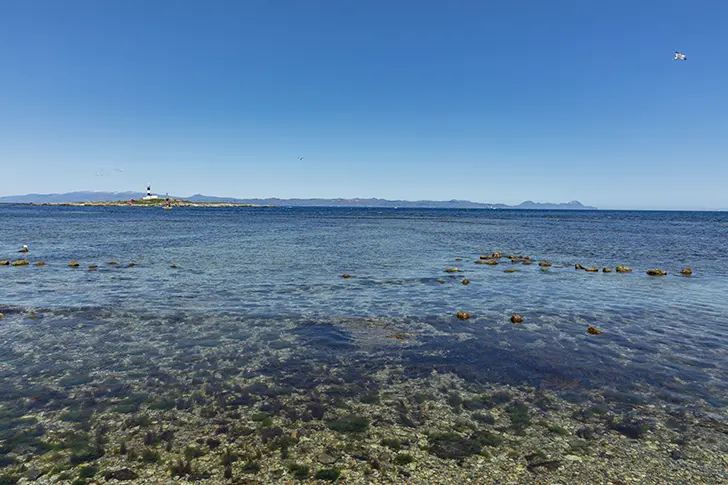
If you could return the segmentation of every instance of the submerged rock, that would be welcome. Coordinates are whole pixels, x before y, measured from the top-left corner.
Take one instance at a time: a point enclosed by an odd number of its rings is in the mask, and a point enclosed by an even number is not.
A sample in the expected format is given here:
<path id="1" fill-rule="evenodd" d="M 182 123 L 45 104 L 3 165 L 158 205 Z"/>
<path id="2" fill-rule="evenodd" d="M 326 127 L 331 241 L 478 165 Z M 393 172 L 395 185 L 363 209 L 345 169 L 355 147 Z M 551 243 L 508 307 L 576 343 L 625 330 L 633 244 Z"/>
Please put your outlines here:
<path id="1" fill-rule="evenodd" d="M 552 265 L 552 264 L 546 261 L 541 261 L 540 263 L 539 261 L 539 266 L 544 267 L 551 267 Z"/>
<path id="2" fill-rule="evenodd" d="M 578 270 L 583 270 L 585 269 L 582 265 L 578 264 L 575 264 L 575 269 Z"/>
<path id="3" fill-rule="evenodd" d="M 480 259 L 475 261 L 475 264 L 485 264 L 486 262 L 484 260 Z"/>
<path id="4" fill-rule="evenodd" d="M 342 274 L 342 278 L 343 278 L 347 279 L 351 277 L 351 275 L 349 274 L 344 273 L 346 274 Z"/>
<path id="5" fill-rule="evenodd" d="M 455 273 L 461 271 L 458 268 L 454 267 L 453 268 L 449 268 L 445 270 L 445 272 L 450 273 Z"/>
<path id="6" fill-rule="evenodd" d="M 103 475 L 105 480 L 117 480 L 122 481 L 135 480 L 139 477 L 134 471 L 128 468 L 123 468 L 121 469 L 107 472 Z"/>
<path id="7" fill-rule="evenodd" d="M 667 274 L 667 272 L 663 270 L 657 269 L 650 269 L 648 270 L 647 270 L 646 274 L 652 276 L 666 276 Z"/>
<path id="8" fill-rule="evenodd" d="M 489 259 L 487 260 L 486 260 L 485 264 L 490 265 L 497 265 L 498 263 L 499 262 L 493 259 Z"/>
<path id="9" fill-rule="evenodd" d="M 516 269 L 507 269 L 503 271 L 505 272 L 503 273 L 514 273 L 520 271 Z"/>
<path id="10" fill-rule="evenodd" d="M 461 320 L 466 320 L 472 317 L 473 316 L 469 313 L 464 311 L 459 311 L 461 312 L 457 312 L 456 317 Z"/>
<path id="11" fill-rule="evenodd" d="M 588 333 L 594 335 L 602 334 L 603 332 L 599 330 L 592 326 L 589 326 L 587 330 Z"/>
<path id="12" fill-rule="evenodd" d="M 692 275 L 692 271 L 691 268 L 687 267 L 681 271 L 681 274 L 685 276 L 689 276 Z"/>
<path id="13" fill-rule="evenodd" d="M 29 264 L 30 263 L 26 260 L 17 260 L 12 263 L 12 266 L 25 266 Z"/>
<path id="14" fill-rule="evenodd" d="M 462 261 L 462 258 L 458 257 L 457 258 L 456 256 L 455 261 Z"/>
<path id="15" fill-rule="evenodd" d="M 467 285 L 471 282 L 467 279 L 463 279 L 461 283 L 464 285 Z"/>
<path id="16" fill-rule="evenodd" d="M 621 273 L 627 273 L 632 272 L 632 269 L 626 266 L 622 265 L 616 267 L 616 272 Z"/>
<path id="17" fill-rule="evenodd" d="M 40 261 L 35 263 L 35 266 L 45 266 L 45 262 Z"/>
<path id="18" fill-rule="evenodd" d="M 172 264 L 170 267 L 170 268 L 175 269 L 177 269 L 177 265 L 176 264 Z"/>
<path id="19" fill-rule="evenodd" d="M 519 314 L 513 314 L 511 317 L 511 322 L 514 324 L 519 324 L 524 322 L 524 317 L 523 317 Z"/>
<path id="20" fill-rule="evenodd" d="M 119 264 L 115 261 L 110 261 L 106 263 L 109 265 L 115 265 Z"/>
<path id="21" fill-rule="evenodd" d="M 135 267 L 136 265 L 137 264 L 132 262 L 128 264 L 128 267 Z"/>
<path id="22" fill-rule="evenodd" d="M 80 263 L 78 261 L 74 260 L 73 260 L 68 263 L 69 268 L 70 267 L 76 267 L 80 266 Z"/>
<path id="23" fill-rule="evenodd" d="M 590 268 L 585 268 L 585 271 L 590 272 L 597 272 L 600 270 L 596 267 L 588 267 Z"/>
<path id="24" fill-rule="evenodd" d="M 532 263 L 533 262 L 529 260 L 525 260 L 521 263 L 524 265 L 531 265 Z"/>
<path id="25" fill-rule="evenodd" d="M 605 267 L 601 270 L 605 273 L 611 273 L 613 269 Z"/>
<path id="26" fill-rule="evenodd" d="M 93 270 L 97 268 L 99 266 L 95 265 L 89 265 L 88 269 L 91 270 Z"/>

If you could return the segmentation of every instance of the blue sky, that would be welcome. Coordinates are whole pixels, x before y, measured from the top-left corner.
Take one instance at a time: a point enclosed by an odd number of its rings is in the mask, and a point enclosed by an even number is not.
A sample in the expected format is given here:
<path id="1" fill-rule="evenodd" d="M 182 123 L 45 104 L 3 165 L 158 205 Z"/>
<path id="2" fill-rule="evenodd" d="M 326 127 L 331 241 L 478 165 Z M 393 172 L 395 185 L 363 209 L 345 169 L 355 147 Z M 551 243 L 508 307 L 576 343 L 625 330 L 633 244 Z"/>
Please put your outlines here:
<path id="1" fill-rule="evenodd" d="M 0 166 L 4 175 L 0 195 L 95 190 L 143 190 L 149 181 L 158 192 L 246 197 L 377 197 L 395 199 L 466 199 L 483 202 L 566 201 L 575 199 L 602 208 L 728 209 L 728 2 L 716 1 L 452 1 L 206 1 L 136 0 L 114 1 L 4 2 L 0 14 Z M 671 61 L 676 48 L 688 55 L 687 62 Z"/>

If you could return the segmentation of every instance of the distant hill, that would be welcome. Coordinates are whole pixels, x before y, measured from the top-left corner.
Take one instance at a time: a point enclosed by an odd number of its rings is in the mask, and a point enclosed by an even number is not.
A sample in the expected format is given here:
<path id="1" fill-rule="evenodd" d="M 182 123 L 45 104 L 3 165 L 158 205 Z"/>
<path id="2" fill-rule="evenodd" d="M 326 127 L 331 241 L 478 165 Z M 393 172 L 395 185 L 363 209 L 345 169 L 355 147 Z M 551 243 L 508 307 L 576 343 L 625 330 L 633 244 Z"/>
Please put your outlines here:
<path id="1" fill-rule="evenodd" d="M 532 209 L 597 210 L 597 208 L 584 205 L 577 201 L 573 201 L 565 203 L 539 203 L 531 201 L 527 201 L 515 206 L 497 203 L 482 203 L 463 200 L 436 201 L 424 200 L 417 201 L 391 200 L 374 198 L 330 199 L 284 199 L 276 198 L 254 199 L 242 199 L 226 197 L 207 196 L 200 194 L 195 194 L 189 197 L 171 196 L 169 197 L 195 202 L 225 202 L 281 206 L 313 207 L 317 206 L 340 207 L 366 207 L 433 208 Z M 84 191 L 59 194 L 32 194 L 0 197 L 0 203 L 13 204 L 44 204 L 78 202 L 97 202 L 139 199 L 147 194 L 140 192 L 93 192 Z"/>

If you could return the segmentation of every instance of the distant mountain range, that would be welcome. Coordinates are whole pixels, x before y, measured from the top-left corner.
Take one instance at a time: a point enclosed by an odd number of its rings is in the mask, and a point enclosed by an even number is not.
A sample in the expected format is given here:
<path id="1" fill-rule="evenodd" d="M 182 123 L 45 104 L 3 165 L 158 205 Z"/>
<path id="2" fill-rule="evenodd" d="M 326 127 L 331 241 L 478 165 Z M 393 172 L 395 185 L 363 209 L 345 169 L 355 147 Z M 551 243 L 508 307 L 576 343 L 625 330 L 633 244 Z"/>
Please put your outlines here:
<path id="1" fill-rule="evenodd" d="M 565 203 L 540 203 L 529 201 L 513 206 L 497 203 L 481 203 L 464 200 L 434 201 L 427 200 L 413 201 L 380 199 L 376 198 L 330 199 L 283 199 L 277 198 L 255 199 L 243 199 L 224 197 L 207 196 L 198 194 L 187 197 L 171 196 L 170 198 L 182 199 L 192 202 L 225 202 L 280 206 L 293 206 L 366 207 L 433 208 L 469 208 L 492 209 L 554 209 L 577 210 L 597 210 L 596 207 L 586 206 L 577 201 L 573 201 Z M 80 202 L 100 202 L 137 199 L 143 198 L 146 194 L 139 192 L 96 192 L 84 191 L 59 194 L 32 194 L 0 197 L 0 203 L 11 204 L 46 204 Z"/>

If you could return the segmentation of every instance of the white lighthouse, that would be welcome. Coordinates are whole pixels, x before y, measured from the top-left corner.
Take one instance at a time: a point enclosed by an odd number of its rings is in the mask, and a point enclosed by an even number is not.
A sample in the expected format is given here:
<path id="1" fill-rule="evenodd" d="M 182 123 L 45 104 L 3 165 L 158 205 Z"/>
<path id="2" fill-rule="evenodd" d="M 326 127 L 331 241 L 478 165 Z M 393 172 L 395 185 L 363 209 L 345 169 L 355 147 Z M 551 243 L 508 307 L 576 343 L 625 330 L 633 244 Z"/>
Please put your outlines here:
<path id="1" fill-rule="evenodd" d="M 151 184 L 148 184 L 147 187 L 147 194 L 144 198 L 143 196 L 143 200 L 151 200 L 158 199 L 160 198 L 156 195 L 153 195 L 151 192 Z"/>

